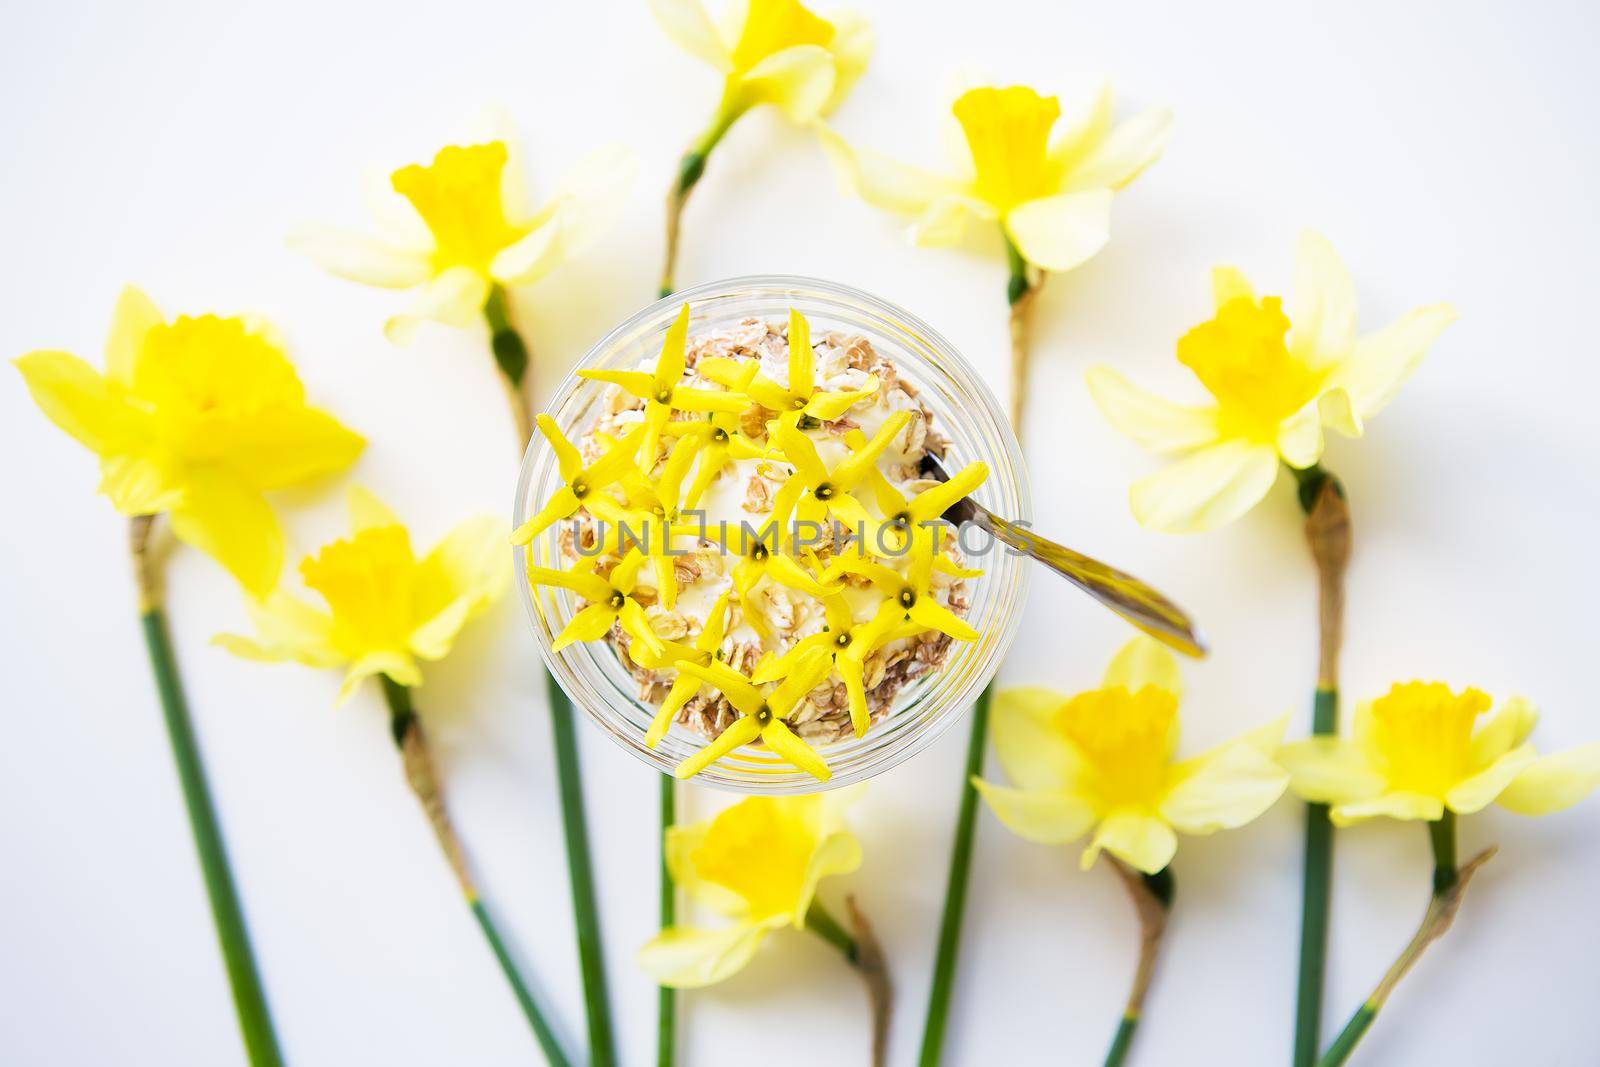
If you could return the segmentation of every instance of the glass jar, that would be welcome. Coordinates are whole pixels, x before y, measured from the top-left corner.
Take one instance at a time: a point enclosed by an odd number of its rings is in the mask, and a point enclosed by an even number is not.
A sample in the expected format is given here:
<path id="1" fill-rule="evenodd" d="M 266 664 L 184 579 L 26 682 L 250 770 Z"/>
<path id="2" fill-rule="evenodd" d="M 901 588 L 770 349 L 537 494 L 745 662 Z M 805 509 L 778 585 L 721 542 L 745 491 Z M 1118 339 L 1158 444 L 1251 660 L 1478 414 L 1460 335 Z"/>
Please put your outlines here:
<path id="1" fill-rule="evenodd" d="M 815 338 L 830 330 L 862 335 L 913 384 L 934 418 L 931 424 L 950 439 L 945 468 L 953 473 L 974 460 L 987 463 L 991 473 L 973 497 L 1002 517 L 1031 521 L 1030 495 L 1020 450 L 997 400 L 974 370 L 943 337 L 915 316 L 859 290 L 807 277 L 755 276 L 712 282 L 679 292 L 640 311 L 601 339 L 577 366 L 590 370 L 628 370 L 658 355 L 664 334 L 686 301 L 691 307 L 690 335 L 734 325 L 748 316 L 785 322 L 791 307 L 806 315 Z M 902 687 L 888 712 L 862 736 L 814 746 L 832 768 L 832 778 L 823 784 L 760 746 L 744 746 L 700 772 L 694 782 L 745 793 L 794 794 L 849 785 L 879 774 L 926 747 L 960 718 L 995 674 L 1017 631 L 1026 591 L 1029 562 L 973 531 L 967 538 L 968 556 L 980 537 L 985 545 L 972 563 L 986 572 L 972 582 L 967 620 L 981 635 L 972 642 L 953 641 L 942 667 Z M 517 580 L 537 642 L 554 677 L 576 705 L 614 741 L 663 774 L 708 743 L 700 733 L 676 724 L 653 750 L 643 742 L 656 707 L 637 698 L 638 687 L 609 641 L 578 642 L 552 654 L 553 640 L 579 608 L 575 597 L 564 589 L 527 583 L 526 564 L 564 568 L 571 563 L 559 556 L 557 522 L 515 555 Z M 554 452 L 537 433 L 524 456 L 515 498 L 513 525 L 523 524 L 562 484 Z M 598 417 L 607 385 L 579 378 L 574 368 L 545 409 L 570 440 L 576 441 Z"/>

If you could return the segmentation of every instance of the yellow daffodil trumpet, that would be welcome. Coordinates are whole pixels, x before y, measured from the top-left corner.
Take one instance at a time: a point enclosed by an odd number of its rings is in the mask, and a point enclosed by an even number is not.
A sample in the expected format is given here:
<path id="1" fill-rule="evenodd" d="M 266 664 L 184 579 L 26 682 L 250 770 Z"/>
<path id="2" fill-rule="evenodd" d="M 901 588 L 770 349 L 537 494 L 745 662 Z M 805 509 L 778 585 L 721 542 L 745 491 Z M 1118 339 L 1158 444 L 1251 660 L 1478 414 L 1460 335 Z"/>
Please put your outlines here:
<path id="1" fill-rule="evenodd" d="M 861 845 L 844 824 L 843 813 L 862 791 L 856 787 L 828 793 L 791 797 L 751 797 L 729 807 L 709 821 L 670 827 L 665 831 L 663 855 L 672 881 L 700 906 L 731 921 L 719 930 L 676 925 L 665 928 L 638 952 L 638 965 L 666 988 L 698 988 L 721 982 L 743 969 L 770 933 L 784 929 L 810 930 L 840 950 L 867 985 L 873 1021 L 873 1065 L 885 1064 L 891 989 L 886 965 L 873 931 L 851 897 L 847 899 L 853 930 L 848 932 L 815 898 L 820 879 L 854 872 L 861 864 Z"/>
<path id="2" fill-rule="evenodd" d="M 64 351 L 35 351 L 15 360 L 32 397 L 48 418 L 98 457 L 102 491 L 119 512 L 130 517 L 129 538 L 143 632 L 246 1048 L 253 1065 L 281 1065 L 282 1059 L 171 646 L 157 561 L 150 545 L 157 516 L 166 515 L 177 538 L 218 560 L 255 599 L 266 596 L 278 579 L 284 551 L 284 534 L 264 494 L 313 481 L 351 465 L 364 446 L 362 438 L 307 402 L 304 389 L 274 330 L 259 320 L 211 315 L 165 318 L 145 294 L 129 285 L 116 304 L 102 372 Z"/>
<path id="3" fill-rule="evenodd" d="M 1363 336 L 1356 334 L 1356 289 L 1328 240 L 1309 230 L 1301 236 L 1296 259 L 1294 303 L 1289 313 L 1278 296 L 1260 296 L 1237 268 L 1217 267 L 1212 274 L 1214 317 L 1183 335 L 1176 352 L 1213 398 L 1208 405 L 1180 405 L 1141 391 L 1108 367 L 1092 367 L 1086 376 L 1093 399 L 1114 427 L 1150 451 L 1182 455 L 1173 465 L 1132 485 L 1129 502 L 1140 525 L 1173 533 L 1214 529 L 1244 515 L 1272 489 L 1281 463 L 1294 475 L 1319 585 L 1319 663 L 1313 703 L 1313 733 L 1337 733 L 1338 677 L 1347 565 L 1351 549 L 1351 519 L 1344 484 L 1321 464 L 1325 428 L 1356 438 L 1420 364 L 1431 344 L 1456 315 L 1450 304 L 1436 304 L 1415 310 L 1385 328 Z M 1324 804 L 1308 806 L 1301 956 L 1294 1065 L 1309 1067 L 1317 1056 L 1329 904 L 1332 830 Z"/>
<path id="4" fill-rule="evenodd" d="M 1267 810 L 1287 788 L 1290 776 L 1273 760 L 1286 722 L 1279 720 L 1187 760 L 1175 760 L 1181 687 L 1176 660 L 1161 644 L 1141 635 L 1124 646 L 1109 666 L 1099 688 L 1069 698 L 1039 687 L 999 693 L 991 739 L 1011 786 L 974 779 L 974 784 L 999 820 L 1019 836 L 1043 844 L 1067 844 L 1090 835 L 1080 860 L 1085 870 L 1104 852 L 1131 893 L 1143 926 L 1140 965 L 1106 1064 L 1121 1064 L 1136 1027 L 1172 899 L 1170 868 L 1179 833 L 1204 835 L 1245 825 Z"/>
<path id="5" fill-rule="evenodd" d="M 1416 935 L 1319 1060 L 1319 1067 L 1334 1067 L 1345 1062 L 1399 982 L 1430 943 L 1444 934 L 1452 923 L 1469 879 L 1494 853 L 1492 847 L 1459 867 L 1456 858 L 1456 818 L 1496 804 L 1522 816 L 1543 815 L 1574 806 L 1600 785 L 1600 742 L 1541 757 L 1528 740 L 1538 717 L 1530 702 L 1513 696 L 1485 719 L 1493 701 L 1474 687 L 1457 691 L 1440 682 L 1395 684 L 1386 695 L 1357 707 L 1352 737 L 1320 736 L 1283 746 L 1279 758 L 1291 775 L 1293 791 L 1311 802 L 1328 806 L 1334 825 L 1345 826 L 1377 817 L 1427 822 L 1435 859 L 1431 901 Z"/>
<path id="6" fill-rule="evenodd" d="M 546 1018 L 508 957 L 502 937 L 480 898 L 458 836 L 449 817 L 421 720 L 412 702 L 412 689 L 422 683 L 418 660 L 439 660 L 449 653 L 464 624 L 487 609 L 509 586 L 511 572 L 505 522 L 488 516 L 461 523 L 420 559 L 414 554 L 409 531 L 385 504 L 359 487 L 349 492 L 350 536 L 328 544 L 300 564 L 302 579 L 326 604 L 322 609 L 281 590 L 249 606 L 257 636 L 218 634 L 213 643 L 241 657 L 262 661 L 294 661 L 311 667 L 345 669 L 336 702 L 347 702 L 366 678 L 379 678 L 390 713 L 391 736 L 400 754 L 408 784 L 419 801 L 476 920 L 501 966 L 545 1055 L 553 1065 L 569 1064 Z"/>
<path id="7" fill-rule="evenodd" d="M 801 126 L 810 126 L 839 106 L 867 66 L 873 44 L 872 30 L 864 18 L 852 13 L 836 13 L 824 19 L 795 0 L 748 0 L 732 5 L 728 19 L 714 20 L 699 0 L 651 0 L 651 10 L 664 32 L 680 49 L 716 68 L 724 77 L 721 97 L 711 122 L 680 160 L 667 199 L 665 256 L 660 288 L 663 297 L 673 293 L 681 217 L 687 199 L 703 175 L 711 152 L 740 117 L 754 107 L 770 104 Z"/>

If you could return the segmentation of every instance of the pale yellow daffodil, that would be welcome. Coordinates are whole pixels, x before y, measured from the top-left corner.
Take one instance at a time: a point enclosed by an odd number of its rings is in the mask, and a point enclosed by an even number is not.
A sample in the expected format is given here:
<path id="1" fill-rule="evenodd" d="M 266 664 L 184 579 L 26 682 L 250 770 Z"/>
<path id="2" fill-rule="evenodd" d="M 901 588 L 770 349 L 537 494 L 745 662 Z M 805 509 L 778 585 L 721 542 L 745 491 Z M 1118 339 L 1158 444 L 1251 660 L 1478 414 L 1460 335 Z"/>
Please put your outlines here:
<path id="1" fill-rule="evenodd" d="M 619 147 L 600 149 L 582 160 L 541 207 L 530 204 L 520 162 L 508 138 L 502 136 L 440 149 L 430 163 L 409 165 L 392 172 L 388 190 L 373 190 L 373 213 L 380 230 L 378 237 L 324 226 L 303 227 L 291 236 L 291 244 L 334 275 L 368 285 L 416 291 L 410 310 L 389 319 L 384 330 L 393 342 L 406 342 L 423 319 L 463 327 L 479 320 L 494 288 L 533 284 L 582 249 L 610 225 L 632 183 L 636 166 L 632 153 Z"/>
<path id="2" fill-rule="evenodd" d="M 1301 470 L 1318 464 L 1324 449 L 1324 426 L 1356 438 L 1417 367 L 1431 344 L 1457 314 L 1448 303 L 1414 310 L 1390 326 L 1359 338 L 1356 334 L 1356 297 L 1350 276 L 1325 238 L 1309 231 L 1301 236 L 1297 257 L 1293 317 L 1285 314 L 1279 297 L 1258 297 L 1237 269 L 1222 266 L 1213 271 L 1215 318 L 1189 331 L 1178 343 L 1178 359 L 1192 370 L 1216 401 L 1209 406 L 1187 407 L 1147 394 L 1107 367 L 1091 368 L 1086 378 L 1097 405 L 1116 429 L 1151 451 L 1184 455 L 1169 468 L 1134 484 L 1129 494 L 1133 513 L 1142 526 L 1172 532 L 1196 532 L 1220 526 L 1242 515 L 1266 495 L 1277 477 L 1280 462 Z"/>
<path id="3" fill-rule="evenodd" d="M 643 606 L 634 596 L 638 572 L 646 561 L 645 555 L 636 548 L 631 550 L 603 577 L 596 573 L 596 559 L 583 559 L 566 571 L 533 566 L 526 568 L 530 584 L 552 585 L 570 590 L 588 602 L 553 640 L 552 651 L 556 652 L 575 642 L 599 640 L 617 623 L 630 636 L 658 655 L 664 649 L 661 640 L 650 628 Z"/>
<path id="4" fill-rule="evenodd" d="M 506 523 L 489 515 L 467 520 L 452 530 L 420 560 L 414 555 L 408 530 L 384 504 L 363 489 L 350 490 L 351 536 L 328 544 L 300 564 L 303 582 L 324 599 L 326 611 L 279 590 L 249 609 L 257 636 L 219 635 L 214 643 L 242 657 L 265 661 L 294 661 L 319 668 L 347 667 L 337 700 L 343 704 L 365 678 L 382 673 L 400 686 L 417 686 L 423 682 L 417 660 L 438 660 L 447 655 L 463 626 L 497 600 L 510 584 L 511 566 L 505 546 Z"/>
<path id="5" fill-rule="evenodd" d="M 791 308 L 788 335 L 788 374 L 786 383 L 778 383 L 759 372 L 759 361 L 730 359 L 726 357 L 706 357 L 696 365 L 699 373 L 779 414 L 779 422 L 796 427 L 804 416 L 821 423 L 839 419 L 855 404 L 873 395 L 880 385 L 876 377 L 869 375 L 865 384 L 854 390 L 822 391 L 815 382 L 815 354 L 811 341 L 809 323 L 799 311 Z"/>
<path id="6" fill-rule="evenodd" d="M 1267 810 L 1284 792 L 1290 777 L 1273 759 L 1286 723 L 1282 719 L 1185 761 L 1173 760 L 1178 741 L 1180 684 L 1175 658 L 1152 639 L 1141 636 L 1128 643 L 1112 661 L 1099 688 L 1069 698 L 1043 688 L 1014 689 L 997 694 L 991 731 L 996 754 L 1012 785 L 1003 786 L 975 778 L 973 782 L 1000 821 L 1020 836 L 1042 844 L 1067 844 L 1094 830 L 1081 862 L 1086 870 L 1103 849 L 1145 874 L 1162 872 L 1177 851 L 1177 832 L 1200 835 L 1243 826 Z"/>
<path id="7" fill-rule="evenodd" d="M 638 952 L 638 965 L 662 985 L 679 988 L 701 987 L 723 981 L 746 965 L 769 932 L 787 927 L 803 929 L 821 878 L 853 872 L 861 865 L 861 847 L 844 823 L 843 811 L 861 793 L 859 788 L 800 796 L 746 798 L 707 822 L 670 827 L 666 832 L 664 857 L 674 883 L 696 903 L 732 921 L 730 925 L 714 931 L 679 925 L 663 930 Z"/>
<path id="8" fill-rule="evenodd" d="M 615 385 L 631 395 L 646 401 L 641 469 L 648 471 L 654 467 L 657 457 L 660 437 L 673 411 L 741 413 L 749 404 L 744 398 L 727 392 L 695 388 L 682 384 L 686 368 L 686 348 L 690 309 L 686 302 L 665 335 L 660 353 L 652 371 L 617 371 L 579 370 L 579 377 Z"/>
<path id="9" fill-rule="evenodd" d="M 769 693 L 724 663 L 716 660 L 703 664 L 688 660 L 678 661 L 678 669 L 719 690 L 740 716 L 697 753 L 683 760 L 673 772 L 677 778 L 688 778 L 742 746 L 759 741 L 781 758 L 823 782 L 832 776 L 826 762 L 783 721 L 830 672 L 831 659 L 820 651 L 796 664 L 793 671 Z"/>
<path id="10" fill-rule="evenodd" d="M 1310 802 L 1329 804 L 1332 821 L 1341 826 L 1376 816 L 1434 821 L 1448 812 L 1471 815 L 1494 803 L 1520 814 L 1535 815 L 1558 811 L 1575 804 L 1600 785 L 1600 742 L 1541 758 L 1527 740 L 1538 718 L 1528 701 L 1514 697 L 1504 701 L 1498 711 L 1481 723 L 1478 718 L 1492 706 L 1489 695 L 1470 687 L 1457 693 L 1441 682 L 1395 684 L 1385 696 L 1358 706 L 1352 738 L 1315 737 L 1282 746 L 1278 759 L 1292 775 L 1292 789 Z"/>
<path id="11" fill-rule="evenodd" d="M 1170 112 L 1154 108 L 1114 126 L 1112 91 L 1103 84 L 1090 104 L 1051 139 L 1062 111 L 1059 100 L 1023 86 L 970 88 L 956 98 L 951 108 L 965 142 L 950 176 L 904 164 L 876 152 L 850 146 L 834 132 L 823 129 L 823 141 L 847 190 L 876 206 L 914 218 L 908 234 L 917 245 L 942 246 L 961 242 L 969 218 L 998 223 L 1008 242 L 1028 264 L 1050 271 L 1072 270 L 1096 254 L 1108 240 L 1112 194 L 1128 185 L 1159 156 L 1169 134 Z"/>
<path id="12" fill-rule="evenodd" d="M 723 19 L 715 22 L 699 0 L 651 0 L 652 13 L 669 38 L 686 52 L 710 64 L 724 75 L 724 89 L 712 127 L 711 144 L 743 113 L 758 104 L 774 104 L 796 123 L 809 123 L 838 106 L 865 69 L 874 43 L 869 24 L 855 13 L 839 13 L 823 19 L 795 0 L 744 0 L 731 4 Z"/>
<path id="13" fill-rule="evenodd" d="M 351 465 L 364 446 L 363 439 L 323 412 L 307 405 L 304 389 L 275 332 L 259 321 L 208 315 L 166 321 L 148 297 L 130 285 L 121 294 L 113 318 L 103 375 L 79 358 L 60 351 L 34 351 L 15 361 L 35 401 L 51 421 L 100 457 L 101 490 L 122 515 L 169 514 L 175 536 L 214 557 L 255 597 L 266 596 L 278 580 L 284 552 L 284 535 L 263 493 L 302 484 Z"/>

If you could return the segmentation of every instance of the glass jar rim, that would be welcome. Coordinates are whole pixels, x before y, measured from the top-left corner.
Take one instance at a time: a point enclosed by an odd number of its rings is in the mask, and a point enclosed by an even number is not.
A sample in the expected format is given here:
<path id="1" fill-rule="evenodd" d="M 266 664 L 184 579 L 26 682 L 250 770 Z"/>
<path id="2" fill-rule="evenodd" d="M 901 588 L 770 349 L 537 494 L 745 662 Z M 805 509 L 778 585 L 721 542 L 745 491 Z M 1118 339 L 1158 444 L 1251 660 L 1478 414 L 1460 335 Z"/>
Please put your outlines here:
<path id="1" fill-rule="evenodd" d="M 638 311 L 601 338 L 570 371 L 544 410 L 574 440 L 591 422 L 604 385 L 578 376 L 579 369 L 630 369 L 659 349 L 660 339 L 685 302 L 691 306 L 691 334 L 753 316 L 769 319 L 793 306 L 813 321 L 814 337 L 834 328 L 864 335 L 934 412 L 934 425 L 950 439 L 951 470 L 980 459 L 989 465 L 990 476 L 973 495 L 997 514 L 1024 523 L 1031 521 L 1031 504 L 1021 452 L 1000 405 L 980 376 L 949 342 L 919 318 L 890 303 L 849 286 L 804 276 L 764 275 L 723 279 L 681 290 Z M 739 793 L 792 794 L 842 787 L 876 775 L 922 750 L 958 719 L 993 677 L 1017 632 L 1029 574 L 1028 560 L 996 544 L 984 558 L 985 574 L 976 580 L 966 620 L 980 632 L 976 642 L 952 641 L 944 662 L 897 693 L 890 711 L 861 737 L 816 746 L 834 773 L 822 783 L 759 747 L 745 746 L 700 772 L 694 782 Z M 709 741 L 698 733 L 677 726 L 653 749 L 643 743 L 655 707 L 639 699 L 635 683 L 608 641 L 578 642 L 553 653 L 554 636 L 571 616 L 574 600 L 559 590 L 529 585 L 527 565 L 560 566 L 555 523 L 525 548 L 513 549 L 518 589 L 546 666 L 575 705 L 617 743 L 664 774 Z M 527 443 L 513 503 L 513 525 L 523 524 L 559 482 L 554 453 L 537 435 Z"/>

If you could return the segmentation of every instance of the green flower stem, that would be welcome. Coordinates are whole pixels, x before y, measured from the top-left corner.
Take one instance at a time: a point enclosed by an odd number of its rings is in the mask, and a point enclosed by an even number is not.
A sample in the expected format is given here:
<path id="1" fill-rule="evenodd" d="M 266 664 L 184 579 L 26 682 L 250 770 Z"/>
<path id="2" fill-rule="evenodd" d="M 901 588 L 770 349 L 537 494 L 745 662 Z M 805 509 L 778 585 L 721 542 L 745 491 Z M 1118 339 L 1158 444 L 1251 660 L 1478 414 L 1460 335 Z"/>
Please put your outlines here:
<path id="1" fill-rule="evenodd" d="M 871 926 L 851 896 L 847 901 L 854 933 L 848 932 L 814 897 L 806 913 L 806 928 L 839 950 L 849 964 L 860 974 L 867 989 L 872 1023 L 872 1047 L 871 1062 L 874 1067 L 884 1067 L 887 1061 L 887 1047 L 892 1009 L 892 986 L 885 958 Z"/>
<path id="2" fill-rule="evenodd" d="M 599 919 L 595 898 L 579 760 L 574 731 L 575 710 L 551 675 L 546 672 L 557 765 L 565 839 L 586 1006 L 591 1067 L 610 1067 L 616 1061 L 612 1030 Z"/>
<path id="3" fill-rule="evenodd" d="M 680 233 L 682 212 L 691 193 L 703 175 L 711 151 L 749 106 L 725 101 L 712 123 L 681 158 L 666 199 L 666 240 L 663 269 L 658 294 L 662 299 L 675 292 L 675 275 Z"/>
<path id="4" fill-rule="evenodd" d="M 1345 489 L 1338 478 L 1318 464 L 1305 469 L 1289 468 L 1297 480 L 1297 496 L 1306 518 L 1304 531 L 1319 577 L 1319 656 L 1317 685 L 1314 692 L 1312 733 L 1318 736 L 1338 733 L 1338 672 L 1342 639 L 1345 591 L 1344 578 L 1351 550 L 1350 517 Z M 1319 1044 L 1329 926 L 1333 843 L 1333 830 L 1326 805 L 1308 803 L 1303 871 L 1302 916 L 1293 1067 L 1310 1067 L 1316 1061 Z"/>
<path id="5" fill-rule="evenodd" d="M 217 936 L 220 944 L 244 1044 L 253 1067 L 281 1067 L 283 1061 L 255 958 L 178 671 L 160 598 L 160 587 L 147 548 L 154 516 L 139 516 L 130 521 L 130 544 L 139 590 L 140 621 L 173 754 Z"/>
<path id="6" fill-rule="evenodd" d="M 1105 1060 L 1105 1067 L 1122 1067 L 1144 1010 L 1144 1004 L 1172 906 L 1175 885 L 1169 866 L 1153 875 L 1135 871 L 1113 857 L 1107 857 L 1112 869 L 1123 883 L 1135 908 L 1140 924 L 1140 948 L 1135 974 L 1127 1000 Z"/>
<path id="7" fill-rule="evenodd" d="M 595 897 L 578 752 L 574 732 L 574 708 L 548 671 L 544 672 L 549 701 L 569 875 L 585 1000 L 590 1067 L 611 1067 L 616 1060 L 598 912 Z M 532 436 L 532 377 L 528 347 L 510 319 L 508 295 L 502 286 L 493 286 L 483 311 L 491 333 L 492 352 L 506 388 L 518 437 L 518 459 Z"/>
<path id="8" fill-rule="evenodd" d="M 992 682 L 981 693 L 974 707 L 963 779 L 963 788 L 947 879 L 947 886 L 930 993 L 918 1063 L 922 1067 L 934 1067 L 941 1059 L 971 864 L 978 795 L 971 781 L 982 772 L 986 747 L 988 718 L 993 689 Z"/>
<path id="9" fill-rule="evenodd" d="M 666 833 L 675 823 L 676 794 L 675 781 L 672 775 L 664 774 L 660 776 L 660 830 L 659 919 L 660 929 L 667 930 L 676 924 L 676 890 L 667 860 Z M 658 1067 L 671 1067 L 675 1063 L 677 1014 L 675 989 L 664 985 L 658 987 L 658 1026 L 657 1059 Z"/>
<path id="10" fill-rule="evenodd" d="M 410 689 L 380 674 L 383 690 L 390 712 L 391 736 L 400 754 L 409 786 L 418 799 L 475 918 L 490 946 L 548 1062 L 554 1067 L 570 1067 L 570 1062 L 562 1050 L 544 1014 L 518 972 L 499 932 L 479 897 L 459 840 L 447 812 L 421 722 L 412 703 Z"/>
<path id="11" fill-rule="evenodd" d="M 1450 929 L 1470 879 L 1494 854 L 1495 848 L 1486 849 L 1463 866 L 1457 866 L 1455 813 L 1446 808 L 1441 818 L 1428 824 L 1434 859 L 1430 901 L 1421 924 L 1412 939 L 1391 966 L 1373 992 L 1357 1010 L 1317 1062 L 1315 1067 L 1340 1067 L 1351 1055 L 1400 981 L 1415 964 L 1427 947 Z"/>

